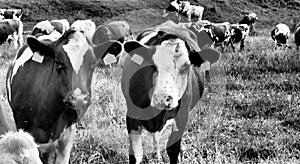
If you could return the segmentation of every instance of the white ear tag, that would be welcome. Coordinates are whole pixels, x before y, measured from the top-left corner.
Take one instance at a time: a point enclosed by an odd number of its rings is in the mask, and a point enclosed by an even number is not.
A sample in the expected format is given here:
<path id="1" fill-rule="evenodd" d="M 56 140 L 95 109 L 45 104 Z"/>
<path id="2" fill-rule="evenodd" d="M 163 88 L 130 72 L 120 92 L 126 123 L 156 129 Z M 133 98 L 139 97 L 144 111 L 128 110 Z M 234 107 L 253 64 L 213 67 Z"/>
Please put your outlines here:
<path id="1" fill-rule="evenodd" d="M 143 57 L 139 56 L 141 55 L 135 54 L 131 57 L 131 60 L 138 64 L 139 65 L 141 65 L 142 64 L 144 60 Z"/>
<path id="2" fill-rule="evenodd" d="M 105 65 L 107 65 L 117 62 L 117 60 L 115 56 L 111 54 L 108 53 L 103 59 Z"/>
<path id="3" fill-rule="evenodd" d="M 205 61 L 207 62 L 202 63 L 200 67 L 200 72 L 204 72 L 205 71 L 210 70 L 210 62 L 209 61 Z"/>
<path id="4" fill-rule="evenodd" d="M 32 60 L 36 62 L 41 63 L 43 62 L 44 56 L 43 56 L 36 52 L 34 52 L 32 59 Z"/>

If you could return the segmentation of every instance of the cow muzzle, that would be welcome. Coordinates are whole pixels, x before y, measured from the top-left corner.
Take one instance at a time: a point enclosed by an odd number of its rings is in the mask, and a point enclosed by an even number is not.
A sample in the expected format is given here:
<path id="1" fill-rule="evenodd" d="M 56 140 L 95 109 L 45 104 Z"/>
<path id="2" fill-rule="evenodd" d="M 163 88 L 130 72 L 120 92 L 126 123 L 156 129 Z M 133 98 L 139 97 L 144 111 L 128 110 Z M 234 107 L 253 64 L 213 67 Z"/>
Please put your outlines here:
<path id="1" fill-rule="evenodd" d="M 75 89 L 72 93 L 68 94 L 65 100 L 65 103 L 70 106 L 72 106 L 76 108 L 79 107 L 83 107 L 87 106 L 90 102 L 90 95 L 87 91 L 86 93 L 82 92 L 78 87 L 77 89 Z"/>
<path id="2" fill-rule="evenodd" d="M 159 92 L 161 93 L 154 93 L 152 96 L 151 102 L 151 106 L 156 108 L 160 110 L 172 110 L 172 109 L 177 107 L 178 105 L 178 101 L 174 100 L 174 97 L 169 94 L 168 94 L 164 92 Z"/>

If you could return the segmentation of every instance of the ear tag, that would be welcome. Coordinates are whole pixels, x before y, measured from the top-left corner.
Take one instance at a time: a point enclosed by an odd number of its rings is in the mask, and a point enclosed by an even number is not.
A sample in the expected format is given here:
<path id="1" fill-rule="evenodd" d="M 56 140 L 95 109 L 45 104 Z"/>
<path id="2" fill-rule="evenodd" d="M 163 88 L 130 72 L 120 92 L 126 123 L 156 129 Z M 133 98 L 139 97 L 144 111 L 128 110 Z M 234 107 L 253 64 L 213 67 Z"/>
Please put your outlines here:
<path id="1" fill-rule="evenodd" d="M 139 65 L 141 65 L 143 63 L 144 59 L 144 58 L 137 54 L 134 54 L 131 58 L 131 60 L 138 64 Z"/>
<path id="2" fill-rule="evenodd" d="M 105 65 L 107 65 L 117 62 L 117 60 L 115 56 L 111 54 L 108 53 L 103 59 Z"/>
<path id="3" fill-rule="evenodd" d="M 200 68 L 200 72 L 204 72 L 205 71 L 210 70 L 210 63 L 211 62 L 207 61 L 205 62 L 202 64 L 201 64 Z"/>
<path id="4" fill-rule="evenodd" d="M 41 63 L 43 62 L 44 56 L 43 56 L 36 52 L 34 52 L 32 59 L 32 60 L 36 62 Z"/>

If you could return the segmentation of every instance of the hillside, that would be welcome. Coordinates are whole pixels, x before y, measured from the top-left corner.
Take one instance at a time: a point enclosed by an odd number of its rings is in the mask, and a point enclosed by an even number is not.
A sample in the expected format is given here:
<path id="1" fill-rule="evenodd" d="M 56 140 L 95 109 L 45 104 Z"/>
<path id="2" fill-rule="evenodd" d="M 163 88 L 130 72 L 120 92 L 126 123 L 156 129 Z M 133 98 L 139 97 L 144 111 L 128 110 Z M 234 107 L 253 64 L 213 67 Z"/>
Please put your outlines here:
<path id="1" fill-rule="evenodd" d="M 15 0 L 0 0 L 0 8 L 22 8 L 24 12 L 23 20 L 26 26 L 25 29 L 30 29 L 33 24 L 39 21 L 49 19 L 67 18 L 71 23 L 75 17 L 90 18 L 94 20 L 97 25 L 107 21 L 111 18 L 121 16 L 122 19 L 129 19 L 130 16 L 135 16 L 139 19 L 133 19 L 136 21 L 148 21 L 152 23 L 160 23 L 156 19 L 163 21 L 161 17 L 163 9 L 167 7 L 169 1 L 165 0 L 164 1 L 160 0 L 29 0 L 25 1 Z M 203 18 L 215 22 L 219 22 L 228 21 L 232 23 L 239 21 L 243 15 L 249 12 L 254 12 L 258 14 L 260 20 L 257 24 L 257 28 L 268 28 L 279 22 L 286 23 L 291 26 L 295 23 L 294 20 L 300 20 L 294 17 L 300 9 L 300 0 L 190 0 L 192 4 L 201 5 L 205 7 L 205 10 Z M 150 18 L 157 21 L 148 20 Z"/>

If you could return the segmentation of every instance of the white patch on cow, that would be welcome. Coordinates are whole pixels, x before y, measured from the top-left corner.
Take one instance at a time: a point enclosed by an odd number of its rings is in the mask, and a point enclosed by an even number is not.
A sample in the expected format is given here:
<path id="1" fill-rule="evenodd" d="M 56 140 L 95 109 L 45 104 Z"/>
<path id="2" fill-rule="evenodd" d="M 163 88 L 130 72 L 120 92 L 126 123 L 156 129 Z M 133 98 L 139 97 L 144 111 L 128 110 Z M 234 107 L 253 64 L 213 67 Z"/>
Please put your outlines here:
<path id="1" fill-rule="evenodd" d="M 82 93 L 81 89 L 77 88 L 74 90 L 74 94 L 76 95 L 80 95 Z"/>
<path id="2" fill-rule="evenodd" d="M 186 88 L 187 84 L 187 71 L 182 71 L 190 68 L 183 68 L 190 65 L 188 50 L 187 49 L 184 41 L 180 39 L 172 39 L 165 41 L 159 46 L 157 46 L 156 51 L 152 58 L 157 69 L 157 75 L 154 80 L 155 86 L 151 100 L 151 106 L 155 107 L 159 109 L 164 109 L 167 105 L 169 110 L 178 106 L 178 102 L 182 96 Z M 168 97 L 172 97 L 171 101 L 168 100 Z"/>
<path id="3" fill-rule="evenodd" d="M 131 60 L 138 64 L 139 65 L 141 65 L 143 63 L 144 59 L 143 57 L 137 54 L 134 54 L 131 58 Z"/>
<path id="4" fill-rule="evenodd" d="M 150 34 L 149 34 L 143 38 L 139 41 L 141 44 L 144 44 L 152 38 L 158 34 L 158 31 L 156 31 L 154 32 Z"/>
<path id="5" fill-rule="evenodd" d="M 204 72 L 205 71 L 210 70 L 210 62 L 209 61 L 205 61 L 207 62 L 202 63 L 200 67 L 200 72 Z"/>
<path id="6" fill-rule="evenodd" d="M 95 24 L 92 20 L 88 19 L 89 20 L 78 20 L 74 22 L 73 23 L 71 26 L 72 27 L 76 30 L 82 32 L 88 39 L 92 40 L 92 38 L 94 34 L 96 29 L 96 25 Z"/>
<path id="7" fill-rule="evenodd" d="M 53 41 L 55 41 L 59 39 L 59 38 L 63 35 L 58 32 L 58 31 L 54 31 L 52 32 L 48 35 L 43 35 L 38 37 L 38 40 L 48 40 L 46 39 Z"/>
<path id="8" fill-rule="evenodd" d="M 89 49 L 89 45 L 84 35 L 80 32 L 75 32 L 73 37 L 69 40 L 68 44 L 64 45 L 63 46 L 64 51 L 66 52 L 68 56 L 73 68 L 76 74 L 79 70 L 82 64 L 83 64 L 84 56 L 88 50 Z"/>
<path id="9" fill-rule="evenodd" d="M 47 33 L 48 34 L 49 34 L 54 31 L 54 26 L 51 25 L 50 21 L 46 20 L 41 22 L 40 22 L 36 24 L 33 28 L 33 30 L 36 28 L 43 30 L 41 31 L 46 31 Z"/>
<path id="10" fill-rule="evenodd" d="M 44 56 L 40 55 L 40 53 L 36 52 L 33 54 L 32 60 L 38 63 L 42 63 L 44 59 Z"/>
<path id="11" fill-rule="evenodd" d="M 284 24 L 280 23 L 281 24 L 276 25 L 277 31 L 275 32 L 275 36 L 279 35 L 280 34 L 287 35 L 287 37 L 290 33 L 290 30 L 288 26 Z"/>
<path id="12" fill-rule="evenodd" d="M 105 65 L 107 65 L 117 62 L 117 60 L 115 56 L 109 53 L 103 58 L 103 60 Z"/>
<path id="13" fill-rule="evenodd" d="M 19 68 L 25 64 L 26 62 L 30 60 L 33 55 L 33 52 L 32 51 L 28 46 L 24 51 L 22 55 L 18 58 L 14 60 L 13 67 L 12 75 L 10 80 L 12 83 L 13 78 L 17 72 Z"/>

